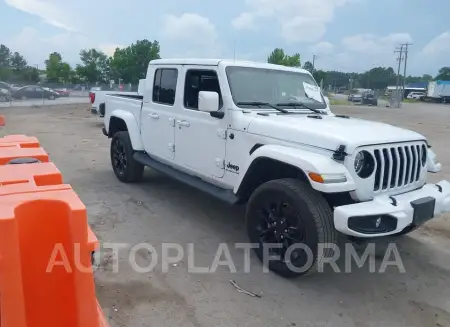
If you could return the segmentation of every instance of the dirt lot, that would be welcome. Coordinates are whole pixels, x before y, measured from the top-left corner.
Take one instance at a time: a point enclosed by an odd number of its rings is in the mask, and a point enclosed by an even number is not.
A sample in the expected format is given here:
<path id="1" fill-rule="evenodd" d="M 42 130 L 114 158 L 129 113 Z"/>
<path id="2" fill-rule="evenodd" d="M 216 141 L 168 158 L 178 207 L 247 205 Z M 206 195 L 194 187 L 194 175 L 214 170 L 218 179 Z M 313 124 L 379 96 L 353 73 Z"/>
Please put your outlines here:
<path id="1" fill-rule="evenodd" d="M 38 137 L 64 175 L 66 181 L 72 185 L 88 208 L 90 223 L 102 242 L 140 243 L 147 242 L 154 246 L 157 254 L 140 250 L 135 256 L 142 267 L 161 252 L 162 242 L 195 243 L 195 266 L 210 266 L 220 243 L 228 243 L 238 272 L 233 274 L 224 266 L 212 274 L 187 273 L 189 261 L 170 264 L 168 273 L 162 273 L 161 263 L 150 273 L 136 273 L 128 263 L 128 250 L 120 250 L 118 274 L 113 271 L 116 260 L 107 252 L 102 258 L 96 281 L 98 296 L 113 326 L 142 327 L 209 326 L 252 326 L 387 327 L 414 326 L 439 327 L 450 326 L 450 290 L 449 285 L 450 257 L 450 221 L 449 217 L 436 219 L 409 236 L 398 240 L 398 246 L 406 272 L 400 273 L 396 267 L 389 267 L 386 273 L 369 273 L 368 267 L 354 268 L 351 274 L 337 273 L 330 271 L 301 279 L 286 280 L 269 273 L 264 273 L 258 261 L 251 255 L 251 273 L 244 273 L 244 254 L 242 250 L 233 250 L 233 243 L 246 241 L 243 220 L 243 208 L 226 206 L 204 194 L 150 171 L 146 172 L 146 183 L 134 185 L 122 185 L 112 173 L 109 161 L 109 142 L 101 133 L 101 121 L 92 117 L 83 104 L 57 107 L 25 108 L 8 108 L 0 112 L 6 116 L 7 126 L 1 134 L 21 133 Z M 450 126 L 450 106 L 429 105 L 425 106 L 407 105 L 402 109 L 336 107 L 335 112 L 382 121 L 416 130 L 427 136 L 444 165 L 444 171 L 430 178 L 434 181 L 443 178 L 450 179 L 450 149 L 448 145 Z M 237 291 L 230 283 L 230 279 L 249 291 L 263 295 L 260 299 Z M 388 239 L 377 243 L 377 252 L 381 253 L 387 246 Z"/>

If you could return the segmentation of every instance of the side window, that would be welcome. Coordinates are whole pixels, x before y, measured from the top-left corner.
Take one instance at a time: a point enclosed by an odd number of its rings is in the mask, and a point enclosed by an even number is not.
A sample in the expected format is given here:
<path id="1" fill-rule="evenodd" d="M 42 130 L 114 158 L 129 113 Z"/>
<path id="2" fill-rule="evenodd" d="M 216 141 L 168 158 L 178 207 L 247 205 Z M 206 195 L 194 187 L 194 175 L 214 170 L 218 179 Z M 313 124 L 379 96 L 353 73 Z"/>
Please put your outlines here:
<path id="1" fill-rule="evenodd" d="M 198 110 L 198 96 L 200 91 L 208 91 L 217 92 L 219 95 L 219 107 L 222 108 L 222 99 L 218 77 L 216 72 L 211 70 L 196 70 L 192 69 L 187 71 L 186 74 L 184 94 L 184 104 L 185 108 L 193 110 Z"/>
<path id="2" fill-rule="evenodd" d="M 167 68 L 157 69 L 155 73 L 153 88 L 153 94 L 152 96 L 153 102 L 169 105 L 174 105 L 175 101 L 176 89 L 178 73 L 177 69 Z"/>
<path id="3" fill-rule="evenodd" d="M 32 87 L 26 87 L 25 91 L 30 92 L 34 92 L 35 89 Z"/>

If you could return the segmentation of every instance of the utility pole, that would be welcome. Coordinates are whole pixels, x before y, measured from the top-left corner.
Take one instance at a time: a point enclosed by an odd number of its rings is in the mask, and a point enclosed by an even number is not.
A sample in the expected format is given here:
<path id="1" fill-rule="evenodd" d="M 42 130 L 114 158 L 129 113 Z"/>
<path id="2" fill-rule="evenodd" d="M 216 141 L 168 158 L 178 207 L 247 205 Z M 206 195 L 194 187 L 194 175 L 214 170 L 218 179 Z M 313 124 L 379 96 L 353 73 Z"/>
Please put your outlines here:
<path id="1" fill-rule="evenodd" d="M 399 90 L 400 82 L 400 76 L 401 62 L 403 59 L 403 44 L 401 44 L 400 49 L 395 50 L 394 53 L 399 53 L 399 55 L 397 59 L 398 63 L 396 85 L 395 104 L 395 106 L 399 108 L 401 99 Z"/>
<path id="2" fill-rule="evenodd" d="M 317 55 L 313 54 L 312 68 L 312 72 L 310 73 L 314 73 L 315 67 L 315 62 L 316 58 L 318 59 L 319 57 Z"/>
<path id="3" fill-rule="evenodd" d="M 406 43 L 401 46 L 405 46 L 404 55 L 404 64 L 403 81 L 403 97 L 404 95 L 406 83 L 406 71 L 407 67 L 408 51 L 408 46 L 413 44 L 407 43 Z"/>

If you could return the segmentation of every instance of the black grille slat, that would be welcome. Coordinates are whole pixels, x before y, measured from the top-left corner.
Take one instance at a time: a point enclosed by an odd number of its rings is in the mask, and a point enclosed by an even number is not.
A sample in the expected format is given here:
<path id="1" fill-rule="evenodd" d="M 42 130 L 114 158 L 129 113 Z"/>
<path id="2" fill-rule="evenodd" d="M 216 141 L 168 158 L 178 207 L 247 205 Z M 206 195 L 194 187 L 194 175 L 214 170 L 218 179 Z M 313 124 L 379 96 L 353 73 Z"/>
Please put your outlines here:
<path id="1" fill-rule="evenodd" d="M 400 160 L 400 171 L 399 176 L 398 187 L 404 185 L 405 174 L 406 170 L 405 164 L 406 160 L 406 157 L 404 151 L 402 147 L 400 147 L 398 148 Z"/>
<path id="2" fill-rule="evenodd" d="M 418 145 L 416 145 L 417 152 L 418 156 L 418 165 L 417 165 L 415 181 L 418 181 L 420 178 L 420 169 L 422 164 L 421 157 L 422 159 L 421 147 Z"/>
<path id="3" fill-rule="evenodd" d="M 404 147 L 405 155 L 406 158 L 405 173 L 404 185 L 409 183 L 409 179 L 411 175 L 411 163 L 412 159 L 408 146 Z"/>
<path id="4" fill-rule="evenodd" d="M 383 190 L 387 188 L 389 183 L 390 165 L 390 163 L 387 149 L 383 149 L 382 152 L 383 157 L 384 161 L 384 168 L 383 173 L 382 188 Z"/>
<path id="5" fill-rule="evenodd" d="M 375 181 L 374 189 L 375 191 L 379 190 L 380 186 L 381 172 L 382 167 L 381 166 L 381 158 L 380 151 L 375 149 L 374 154 L 376 162 L 376 166 Z"/>
<path id="6" fill-rule="evenodd" d="M 398 175 L 399 170 L 397 149 L 396 148 L 392 148 L 390 149 L 392 160 L 392 175 L 390 185 L 391 189 L 392 188 L 396 187 Z"/>
<path id="7" fill-rule="evenodd" d="M 416 173 L 417 163 L 418 163 L 417 158 L 417 154 L 414 146 L 410 146 L 409 148 L 412 156 L 412 165 L 410 177 L 410 183 L 412 183 L 414 182 L 414 178 Z"/>
<path id="8" fill-rule="evenodd" d="M 401 145 L 391 146 L 375 149 L 373 151 L 376 164 L 374 187 L 374 192 L 380 192 L 407 186 L 417 183 L 420 179 L 421 173 L 423 167 L 421 162 L 422 154 L 422 144 L 409 144 L 407 145 Z"/>

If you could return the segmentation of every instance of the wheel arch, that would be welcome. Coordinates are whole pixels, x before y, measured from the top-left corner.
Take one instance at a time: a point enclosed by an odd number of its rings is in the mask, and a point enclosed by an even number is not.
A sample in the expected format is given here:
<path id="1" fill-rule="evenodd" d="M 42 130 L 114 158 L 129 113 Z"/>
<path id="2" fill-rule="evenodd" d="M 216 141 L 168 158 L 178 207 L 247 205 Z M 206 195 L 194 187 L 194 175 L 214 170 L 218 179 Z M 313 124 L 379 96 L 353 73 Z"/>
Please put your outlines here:
<path id="1" fill-rule="evenodd" d="M 122 131 L 128 131 L 132 146 L 134 150 L 144 150 L 143 145 L 140 133 L 140 129 L 135 118 L 133 114 L 127 111 L 121 110 L 116 110 L 111 113 L 108 122 L 108 137 L 113 137 L 117 132 Z"/>
<path id="2" fill-rule="evenodd" d="M 331 158 L 323 155 L 306 150 L 277 145 L 263 145 L 255 149 L 249 159 L 248 163 L 244 172 L 236 184 L 234 191 L 244 202 L 258 186 L 270 180 L 284 178 L 296 178 L 307 182 L 312 188 L 325 193 L 335 193 L 352 191 L 356 188 L 353 180 L 345 167 Z M 348 182 L 329 184 L 322 184 L 312 181 L 307 174 L 311 172 L 321 174 L 345 174 Z"/>

